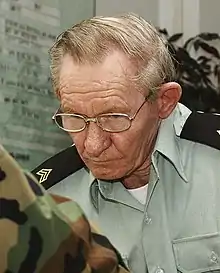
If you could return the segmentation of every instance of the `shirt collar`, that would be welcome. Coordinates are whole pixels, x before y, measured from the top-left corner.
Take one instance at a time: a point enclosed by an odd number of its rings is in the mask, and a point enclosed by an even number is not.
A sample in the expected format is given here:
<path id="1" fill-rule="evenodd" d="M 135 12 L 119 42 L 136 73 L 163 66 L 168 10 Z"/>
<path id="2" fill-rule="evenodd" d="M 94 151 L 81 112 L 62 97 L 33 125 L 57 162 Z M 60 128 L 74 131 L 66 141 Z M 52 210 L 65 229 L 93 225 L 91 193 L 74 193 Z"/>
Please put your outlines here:
<path id="1" fill-rule="evenodd" d="M 183 105 L 179 103 L 171 114 L 168 118 L 162 121 L 159 131 L 157 139 L 152 158 L 153 163 L 158 176 L 159 178 L 159 173 L 157 167 L 158 153 L 162 154 L 170 160 L 183 180 L 188 183 L 188 180 L 184 171 L 183 165 L 181 159 L 181 153 L 180 148 L 178 144 L 180 134 L 185 123 L 187 119 L 191 113 L 191 111 Z"/>
<path id="2" fill-rule="evenodd" d="M 120 181 L 116 182 L 107 181 L 103 181 L 95 178 L 90 171 L 90 197 L 93 204 L 93 205 L 98 212 L 99 210 L 99 194 L 101 194 L 104 198 L 121 203 L 122 204 L 129 206 L 138 210 L 144 212 L 144 207 L 145 206 L 140 203 L 128 192 Z"/>

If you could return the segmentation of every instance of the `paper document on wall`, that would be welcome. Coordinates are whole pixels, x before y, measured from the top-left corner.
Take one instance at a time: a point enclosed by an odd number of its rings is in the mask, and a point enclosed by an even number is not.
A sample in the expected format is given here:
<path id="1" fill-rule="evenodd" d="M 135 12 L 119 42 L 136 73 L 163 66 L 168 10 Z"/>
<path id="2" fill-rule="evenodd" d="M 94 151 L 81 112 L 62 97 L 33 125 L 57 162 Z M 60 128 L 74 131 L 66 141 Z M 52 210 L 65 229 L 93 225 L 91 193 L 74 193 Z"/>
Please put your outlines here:
<path id="1" fill-rule="evenodd" d="M 53 93 L 49 77 L 49 66 L 48 49 L 53 43 L 56 37 L 60 32 L 60 0 L 46 0 L 42 1 L 36 0 L 0 0 L 0 107 L 0 141 L 17 160 L 26 168 L 31 169 L 44 160 L 62 149 L 70 145 L 69 137 L 55 126 L 51 118 L 53 114 L 58 106 L 58 102 Z"/>

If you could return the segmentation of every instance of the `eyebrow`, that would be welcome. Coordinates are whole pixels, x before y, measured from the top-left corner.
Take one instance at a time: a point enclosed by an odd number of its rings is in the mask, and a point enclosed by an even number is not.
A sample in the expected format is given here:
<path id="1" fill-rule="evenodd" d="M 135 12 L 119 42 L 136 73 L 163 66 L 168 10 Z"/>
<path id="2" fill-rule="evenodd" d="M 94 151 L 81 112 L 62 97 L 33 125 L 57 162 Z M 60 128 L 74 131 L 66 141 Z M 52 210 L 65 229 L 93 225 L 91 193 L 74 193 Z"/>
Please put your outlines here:
<path id="1" fill-rule="evenodd" d="M 114 106 L 115 105 L 111 106 L 109 104 L 109 107 L 104 108 L 101 112 L 96 114 L 96 115 L 100 115 L 108 113 L 126 113 L 126 114 L 131 112 L 131 108 L 130 110 L 126 105 Z M 72 113 L 76 114 L 76 113 L 84 116 L 84 114 L 80 113 L 79 113 L 72 108 L 65 106 L 65 107 L 61 105 L 60 106 L 59 111 L 63 113 L 70 113 L 70 114 Z"/>
<path id="2" fill-rule="evenodd" d="M 111 113 L 127 113 L 131 111 L 131 109 L 130 109 L 124 105 L 116 106 L 112 105 L 114 106 L 110 106 L 105 108 L 104 109 L 100 114 Z"/>
<path id="3" fill-rule="evenodd" d="M 60 112 L 65 113 L 75 113 L 75 111 L 73 111 L 73 109 L 69 107 L 65 107 L 61 105 L 60 104 L 59 110 Z"/>

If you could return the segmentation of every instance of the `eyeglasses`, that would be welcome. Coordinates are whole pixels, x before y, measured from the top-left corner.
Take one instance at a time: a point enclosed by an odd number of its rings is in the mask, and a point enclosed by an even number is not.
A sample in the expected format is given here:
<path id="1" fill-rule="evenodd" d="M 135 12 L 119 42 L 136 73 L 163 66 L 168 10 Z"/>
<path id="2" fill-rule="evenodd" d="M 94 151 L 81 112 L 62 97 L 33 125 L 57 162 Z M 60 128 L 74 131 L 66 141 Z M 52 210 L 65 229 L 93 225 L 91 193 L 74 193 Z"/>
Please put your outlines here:
<path id="1" fill-rule="evenodd" d="M 78 114 L 60 113 L 60 107 L 57 111 L 52 118 L 55 122 L 59 128 L 67 132 L 75 133 L 83 131 L 90 122 L 95 122 L 103 131 L 115 133 L 122 132 L 128 130 L 131 126 L 132 122 L 135 118 L 142 107 L 148 100 L 150 96 L 147 96 L 144 101 L 141 105 L 137 110 L 133 116 L 129 116 L 128 114 L 118 113 L 111 113 L 101 114 L 95 117 L 88 117 L 81 115 Z"/>

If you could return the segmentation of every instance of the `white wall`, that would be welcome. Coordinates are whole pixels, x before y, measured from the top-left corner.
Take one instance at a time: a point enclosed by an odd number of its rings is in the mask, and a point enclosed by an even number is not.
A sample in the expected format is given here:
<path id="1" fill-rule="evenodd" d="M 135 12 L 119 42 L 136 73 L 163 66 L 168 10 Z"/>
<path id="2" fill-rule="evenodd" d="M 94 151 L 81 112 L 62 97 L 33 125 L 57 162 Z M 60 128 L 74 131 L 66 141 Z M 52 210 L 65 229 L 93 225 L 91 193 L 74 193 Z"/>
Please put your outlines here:
<path id="1" fill-rule="evenodd" d="M 158 26 L 161 28 L 166 28 L 169 34 L 171 35 L 175 33 L 179 33 L 182 32 L 182 26 L 183 28 L 182 21 L 182 0 L 159 0 L 158 9 L 159 10 L 158 15 Z"/>
<path id="2" fill-rule="evenodd" d="M 198 33 L 205 32 L 213 32 L 220 33 L 220 0 L 181 0 L 182 2 L 182 23 L 183 27 L 182 28 L 184 33 L 185 39 L 197 35 Z"/>
<path id="3" fill-rule="evenodd" d="M 181 0 L 182 2 L 182 31 L 184 34 L 184 39 L 187 40 L 187 39 L 196 35 L 200 32 L 200 0 Z"/>
<path id="4" fill-rule="evenodd" d="M 158 0 L 96 0 L 96 14 L 105 16 L 114 15 L 127 12 L 133 12 L 138 14 L 143 17 L 147 20 L 156 25 L 158 24 Z"/>
<path id="5" fill-rule="evenodd" d="M 183 32 L 186 39 L 195 35 L 201 32 L 216 32 L 220 33 L 220 0 L 61 0 L 62 28 L 66 28 L 83 19 L 93 16 L 94 14 L 106 16 L 118 14 L 126 12 L 134 12 L 140 15 L 157 26 L 167 29 L 170 34 L 181 32 Z M 48 0 L 41 0 L 44 1 Z"/>
<path id="6" fill-rule="evenodd" d="M 137 13 L 153 23 L 153 24 L 162 28 L 166 28 L 170 34 L 181 32 L 183 32 L 185 40 L 201 32 L 216 32 L 220 33 L 220 0 L 135 0 L 96 0 L 96 5 L 95 9 L 97 15 L 111 15 L 130 11 Z"/>
<path id="7" fill-rule="evenodd" d="M 200 0 L 200 31 L 203 32 L 215 32 L 220 33 L 220 0 Z"/>
<path id="8" fill-rule="evenodd" d="M 86 19 L 92 17 L 95 13 L 95 9 L 94 0 L 62 0 L 61 2 L 60 0 L 61 18 L 61 27 L 63 30 L 84 19 Z"/>

